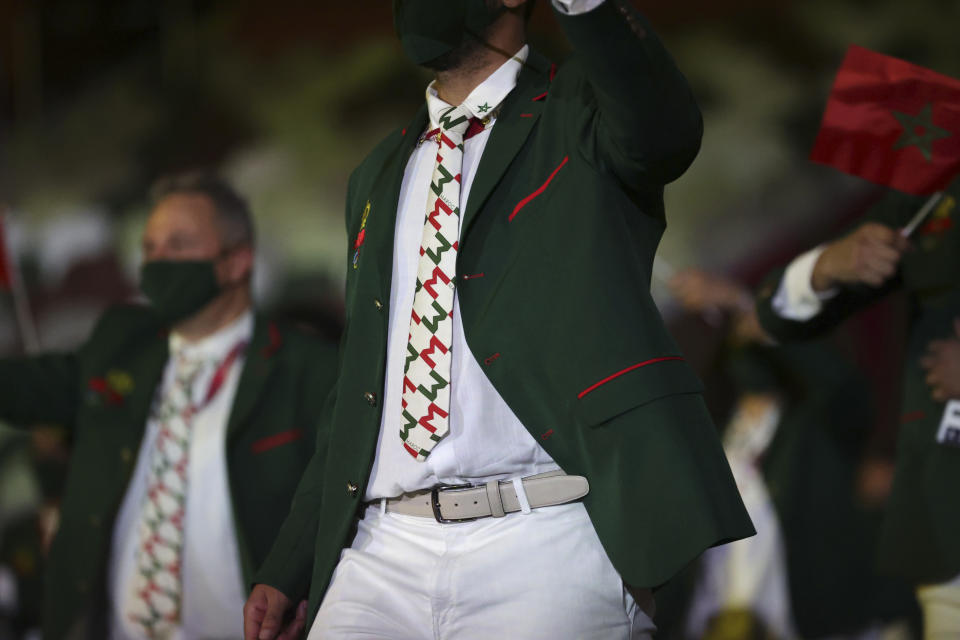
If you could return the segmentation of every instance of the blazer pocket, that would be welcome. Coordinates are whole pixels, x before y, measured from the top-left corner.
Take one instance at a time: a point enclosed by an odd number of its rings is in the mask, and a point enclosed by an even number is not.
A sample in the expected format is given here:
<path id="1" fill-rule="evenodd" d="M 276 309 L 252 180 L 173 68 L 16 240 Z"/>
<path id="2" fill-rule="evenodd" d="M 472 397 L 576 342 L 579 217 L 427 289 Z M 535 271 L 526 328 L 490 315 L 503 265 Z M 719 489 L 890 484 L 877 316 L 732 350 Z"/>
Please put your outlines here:
<path id="1" fill-rule="evenodd" d="M 304 429 L 290 429 L 259 439 L 251 444 L 251 451 L 255 454 L 261 454 L 270 450 L 301 439 L 304 435 Z"/>
<path id="2" fill-rule="evenodd" d="M 627 411 L 666 396 L 688 393 L 699 393 L 703 391 L 703 384 L 681 356 L 664 356 L 629 364 L 621 369 L 612 371 L 606 376 L 593 381 L 578 394 L 576 408 L 579 417 L 586 426 L 595 427 Z"/>

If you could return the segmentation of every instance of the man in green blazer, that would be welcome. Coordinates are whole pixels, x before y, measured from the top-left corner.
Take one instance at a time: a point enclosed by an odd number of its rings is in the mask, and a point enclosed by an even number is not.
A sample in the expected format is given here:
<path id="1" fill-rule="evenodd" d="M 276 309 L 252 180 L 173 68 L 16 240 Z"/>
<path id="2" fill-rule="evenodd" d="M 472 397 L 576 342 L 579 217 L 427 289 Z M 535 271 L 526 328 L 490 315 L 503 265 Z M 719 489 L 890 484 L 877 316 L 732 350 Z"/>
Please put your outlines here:
<path id="1" fill-rule="evenodd" d="M 928 637 L 956 637 L 960 632 L 960 507 L 955 490 L 960 481 L 960 341 L 960 229 L 956 224 L 960 181 L 954 180 L 927 220 L 907 240 L 901 232 L 928 199 L 892 192 L 871 209 L 865 221 L 847 235 L 799 256 L 786 268 L 773 273 L 759 295 L 758 309 L 763 327 L 780 341 L 804 339 L 825 333 L 853 314 L 896 289 L 907 290 L 911 303 L 911 318 L 903 381 L 902 414 L 893 487 L 879 542 L 881 569 L 905 577 L 917 585 Z"/>
<path id="2" fill-rule="evenodd" d="M 332 350 L 319 340 L 253 315 L 250 286 L 253 259 L 253 228 L 247 204 L 219 179 L 193 173 L 161 182 L 143 237 L 144 263 L 141 285 L 152 306 L 114 306 L 103 315 L 87 342 L 75 352 L 0 360 L 0 416 L 14 424 L 57 423 L 68 427 L 73 445 L 59 528 L 50 553 L 46 579 L 43 632 L 47 639 L 235 638 L 240 632 L 245 587 L 270 548 L 293 494 L 297 478 L 314 451 L 321 402 L 332 385 L 336 367 Z"/>
<path id="3" fill-rule="evenodd" d="M 292 638 L 309 623 L 310 637 L 604 638 L 647 637 L 652 630 L 652 591 L 706 548 L 753 533 L 700 393 L 702 388 L 664 326 L 649 294 L 650 266 L 664 227 L 663 186 L 683 173 L 698 152 L 702 119 L 688 85 L 644 18 L 627 1 L 557 0 L 552 4 L 576 54 L 560 69 L 525 45 L 525 0 L 395 1 L 395 23 L 407 55 L 437 72 L 423 106 L 407 125 L 390 134 L 351 176 L 347 198 L 347 322 L 337 388 L 324 420 L 330 432 L 327 456 L 311 460 L 286 521 L 245 608 L 245 638 Z M 299 602 L 293 621 L 281 620 Z"/>

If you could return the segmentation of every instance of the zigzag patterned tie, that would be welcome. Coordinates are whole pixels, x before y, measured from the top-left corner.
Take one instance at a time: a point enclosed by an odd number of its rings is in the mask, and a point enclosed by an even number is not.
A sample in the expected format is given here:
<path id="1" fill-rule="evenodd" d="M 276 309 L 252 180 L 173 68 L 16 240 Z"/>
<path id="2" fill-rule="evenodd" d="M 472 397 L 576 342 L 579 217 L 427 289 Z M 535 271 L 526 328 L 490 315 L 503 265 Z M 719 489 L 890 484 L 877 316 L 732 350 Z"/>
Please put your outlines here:
<path id="1" fill-rule="evenodd" d="M 175 355 L 175 380 L 155 410 L 154 416 L 159 422 L 159 430 L 151 454 L 147 490 L 139 528 L 140 541 L 136 561 L 137 572 L 134 578 L 134 596 L 129 602 L 127 613 L 129 619 L 140 627 L 147 638 L 162 640 L 170 637 L 180 623 L 182 596 L 181 566 L 184 541 L 183 529 L 187 486 L 187 469 L 191 429 L 195 408 L 192 398 L 193 386 L 201 367 L 199 362 Z"/>
<path id="2" fill-rule="evenodd" d="M 438 153 L 434 170 L 423 233 L 404 373 L 400 437 L 407 452 L 419 461 L 424 461 L 433 448 L 449 431 L 452 324 L 455 273 L 459 231 L 461 176 L 464 136 L 471 124 L 471 114 L 465 106 L 447 109 L 440 118 Z"/>

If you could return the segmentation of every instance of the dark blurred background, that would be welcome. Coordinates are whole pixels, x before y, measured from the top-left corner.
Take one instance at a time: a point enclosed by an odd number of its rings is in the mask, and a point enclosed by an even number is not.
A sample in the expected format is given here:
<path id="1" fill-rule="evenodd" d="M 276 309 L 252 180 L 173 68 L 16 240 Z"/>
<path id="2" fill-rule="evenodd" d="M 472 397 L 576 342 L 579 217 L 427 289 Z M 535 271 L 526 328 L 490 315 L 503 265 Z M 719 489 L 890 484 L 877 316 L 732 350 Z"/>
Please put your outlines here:
<path id="1" fill-rule="evenodd" d="M 347 258 L 342 208 L 348 174 L 383 134 L 405 122 L 422 99 L 428 76 L 405 61 L 393 34 L 389 1 L 83 0 L 0 0 L 0 211 L 6 212 L 8 244 L 21 268 L 43 348 L 70 348 L 80 343 L 105 305 L 133 296 L 148 187 L 159 174 L 197 167 L 215 167 L 250 198 L 259 226 L 259 259 L 255 291 L 261 305 L 310 323 L 335 338 L 342 315 L 341 288 Z M 684 0 L 656 2 L 636 2 L 655 24 L 697 93 L 706 120 L 703 147 L 690 171 L 667 189 L 669 228 L 661 244 L 654 292 L 685 350 L 707 372 L 723 332 L 715 323 L 679 314 L 663 282 L 675 270 L 696 265 L 724 272 L 753 287 L 765 269 L 826 238 L 854 220 L 877 195 L 877 188 L 806 161 L 834 74 L 851 42 L 960 77 L 956 35 L 960 6 L 955 0 Z M 871 378 L 877 410 L 877 450 L 891 450 L 903 305 L 895 298 L 862 317 L 838 339 L 847 357 Z M 0 462 L 0 518 L 41 501 L 41 488 L 24 463 Z M 551 16 L 547 0 L 540 0 L 532 24 L 531 42 L 559 61 L 567 47 Z M 9 297 L 0 295 L 0 355 L 21 350 Z"/>
<path id="2" fill-rule="evenodd" d="M 262 240 L 261 271 L 257 290 L 263 305 L 299 303 L 326 287 L 334 305 L 345 262 L 341 210 L 348 173 L 378 138 L 407 119 L 420 100 L 427 77 L 405 61 L 393 36 L 387 0 L 336 2 L 173 0 L 3 0 L 0 4 L 0 203 L 9 213 L 9 239 L 23 267 L 45 346 L 70 346 L 83 336 L 100 306 L 132 292 L 147 187 L 160 173 L 211 165 L 233 180 L 254 204 Z M 667 266 L 703 265 L 737 270 L 750 278 L 796 246 L 811 243 L 858 211 L 871 188 L 806 161 L 832 77 L 848 44 L 855 43 L 956 75 L 960 64 L 955 42 L 960 6 L 954 1 L 840 0 L 691 0 L 684 2 L 638 2 L 663 35 L 698 94 L 707 121 L 703 148 L 691 171 L 668 189 L 670 225 L 660 253 Z M 566 46 L 542 0 L 533 23 L 532 43 L 560 59 Z M 14 334 L 0 330 L 0 349 L 14 348 Z"/>

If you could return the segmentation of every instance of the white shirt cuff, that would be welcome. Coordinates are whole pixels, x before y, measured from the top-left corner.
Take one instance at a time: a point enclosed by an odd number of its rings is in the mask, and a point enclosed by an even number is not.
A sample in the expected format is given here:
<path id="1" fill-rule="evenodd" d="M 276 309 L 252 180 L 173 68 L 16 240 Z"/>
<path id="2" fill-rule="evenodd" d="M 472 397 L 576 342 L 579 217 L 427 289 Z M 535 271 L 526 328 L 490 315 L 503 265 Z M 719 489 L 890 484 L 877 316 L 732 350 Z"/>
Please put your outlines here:
<path id="1" fill-rule="evenodd" d="M 569 15 L 574 15 L 586 13 L 594 9 L 607 0 L 552 0 L 553 6 L 562 13 Z"/>
<path id="2" fill-rule="evenodd" d="M 822 245 L 803 254 L 792 261 L 786 270 L 776 293 L 771 302 L 773 310 L 782 318 L 797 321 L 806 321 L 812 319 L 822 311 L 823 303 L 837 295 L 838 289 L 834 288 L 821 292 L 814 291 L 812 284 L 812 276 L 816 264 L 827 245 Z"/>

